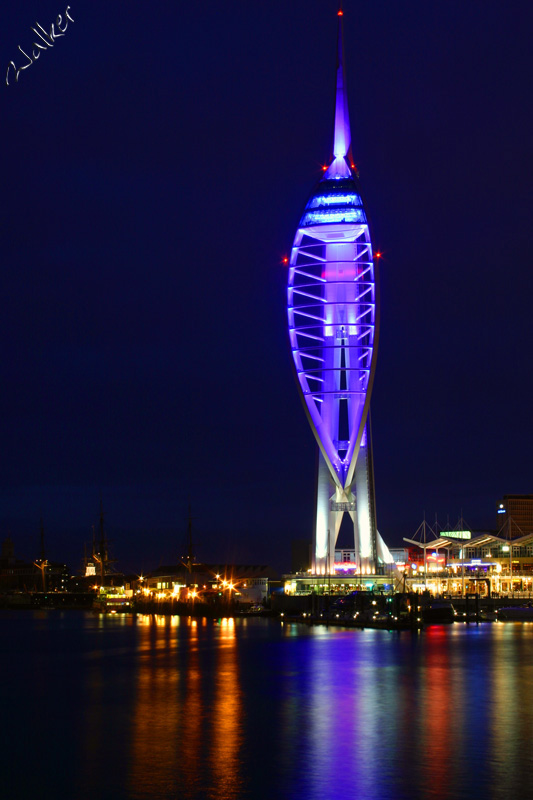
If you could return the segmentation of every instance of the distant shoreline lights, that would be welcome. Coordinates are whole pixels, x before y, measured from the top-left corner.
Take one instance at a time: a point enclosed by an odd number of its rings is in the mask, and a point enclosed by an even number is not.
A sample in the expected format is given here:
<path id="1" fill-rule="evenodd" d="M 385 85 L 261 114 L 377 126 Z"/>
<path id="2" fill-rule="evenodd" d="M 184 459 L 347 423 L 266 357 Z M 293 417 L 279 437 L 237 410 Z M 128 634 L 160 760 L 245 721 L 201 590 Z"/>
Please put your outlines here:
<path id="1" fill-rule="evenodd" d="M 18 48 L 23 55 L 28 59 L 29 63 L 18 69 L 13 61 L 9 62 L 6 75 L 6 85 L 9 85 L 9 72 L 12 66 L 15 72 L 15 80 L 18 81 L 20 71 L 26 69 L 34 63 L 39 57 L 42 51 L 52 47 L 54 43 L 55 39 L 65 35 L 69 20 L 75 22 L 69 13 L 70 6 L 67 6 L 65 13 L 65 20 L 64 27 L 62 27 L 62 16 L 58 15 L 57 19 L 50 27 L 50 33 L 47 33 L 39 23 L 35 23 L 36 27 L 32 29 L 44 44 L 33 42 L 32 57 L 28 56 L 19 45 Z M 56 31 L 55 26 L 57 26 L 58 32 Z"/>

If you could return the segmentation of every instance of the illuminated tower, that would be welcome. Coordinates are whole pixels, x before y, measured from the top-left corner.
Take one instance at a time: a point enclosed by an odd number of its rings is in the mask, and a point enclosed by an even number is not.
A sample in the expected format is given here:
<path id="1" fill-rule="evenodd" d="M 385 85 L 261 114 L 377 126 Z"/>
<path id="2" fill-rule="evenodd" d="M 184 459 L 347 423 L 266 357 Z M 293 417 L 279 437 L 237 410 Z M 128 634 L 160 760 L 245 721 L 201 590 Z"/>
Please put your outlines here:
<path id="1" fill-rule="evenodd" d="M 375 574 L 379 563 L 392 560 L 376 529 L 369 409 L 376 360 L 379 322 L 378 305 L 377 264 L 373 254 L 369 227 L 352 158 L 343 48 L 343 14 L 339 10 L 336 88 L 333 152 L 330 163 L 308 201 L 295 236 L 290 256 L 288 286 L 288 315 L 290 344 L 304 407 L 320 449 L 318 462 L 316 519 L 313 554 L 313 572 L 320 574 L 333 572 L 335 546 L 344 514 L 349 513 L 353 526 L 353 572 L 364 574 Z"/>

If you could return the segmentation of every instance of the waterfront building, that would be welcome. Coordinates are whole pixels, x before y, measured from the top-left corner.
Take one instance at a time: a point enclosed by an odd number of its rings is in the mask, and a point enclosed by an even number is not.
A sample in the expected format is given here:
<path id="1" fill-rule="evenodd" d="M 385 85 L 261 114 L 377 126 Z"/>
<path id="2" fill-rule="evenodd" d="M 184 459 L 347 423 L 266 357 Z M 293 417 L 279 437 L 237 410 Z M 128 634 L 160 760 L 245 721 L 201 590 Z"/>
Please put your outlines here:
<path id="1" fill-rule="evenodd" d="M 409 563 L 409 560 L 413 558 L 413 548 L 401 547 L 403 548 L 390 548 L 389 550 L 394 563 L 397 568 L 403 569 L 405 565 Z"/>
<path id="2" fill-rule="evenodd" d="M 311 572 L 305 573 L 291 573 L 283 575 L 281 583 L 284 593 L 288 595 L 330 594 L 335 595 L 344 595 L 355 591 L 364 592 L 390 593 L 401 590 L 401 584 L 403 577 L 393 564 L 385 564 L 381 575 L 362 576 L 353 572 L 345 574 L 338 572 L 322 575 L 316 575 Z"/>
<path id="3" fill-rule="evenodd" d="M 0 552 L 0 592 L 39 592 L 44 590 L 52 592 L 64 592 L 68 589 L 69 571 L 67 565 L 60 562 L 54 562 L 41 558 L 33 562 L 16 558 L 12 539 L 8 536 L 3 542 Z"/>
<path id="4" fill-rule="evenodd" d="M 260 604 L 267 598 L 269 590 L 269 577 L 273 577 L 268 565 L 258 564 L 223 564 L 181 563 L 159 567 L 137 581 L 137 591 L 148 597 L 164 600 L 174 598 L 181 600 L 197 599 L 206 601 L 222 599 L 245 604 Z"/>
<path id="5" fill-rule="evenodd" d="M 510 494 L 503 496 L 502 500 L 498 505 L 496 518 L 497 531 L 502 533 L 507 538 L 514 538 L 522 536 L 529 533 L 533 533 L 533 495 L 529 494 Z"/>
<path id="6" fill-rule="evenodd" d="M 407 588 L 417 591 L 427 590 L 434 594 L 448 594 L 452 595 L 477 594 L 484 596 L 520 596 L 530 598 L 533 593 L 533 533 L 511 539 L 489 532 L 451 531 L 424 542 L 411 541 L 412 547 L 408 548 L 409 558 L 402 570 Z M 455 538 L 457 533 L 462 534 L 461 538 Z"/>
<path id="7" fill-rule="evenodd" d="M 333 149 L 332 156 L 310 198 L 299 222 L 288 262 L 288 321 L 290 344 L 298 387 L 305 411 L 319 447 L 317 474 L 316 511 L 311 571 L 314 576 L 350 575 L 353 579 L 379 575 L 392 558 L 377 529 L 369 407 L 376 362 L 379 325 L 377 260 L 379 253 L 374 255 L 367 212 L 363 203 L 358 174 L 352 154 L 343 42 L 343 12 L 339 10 Z M 336 561 L 336 545 L 344 515 L 350 519 L 351 557 L 346 561 Z"/>

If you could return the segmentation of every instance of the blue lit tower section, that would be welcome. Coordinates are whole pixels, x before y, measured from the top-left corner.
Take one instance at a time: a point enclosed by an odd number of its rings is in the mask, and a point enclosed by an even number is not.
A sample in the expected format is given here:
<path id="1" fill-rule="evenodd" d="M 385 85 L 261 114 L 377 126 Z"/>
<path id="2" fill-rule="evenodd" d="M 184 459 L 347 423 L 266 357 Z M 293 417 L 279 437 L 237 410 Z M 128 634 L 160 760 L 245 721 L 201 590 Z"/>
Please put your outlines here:
<path id="1" fill-rule="evenodd" d="M 344 514 L 348 513 L 352 519 L 354 541 L 352 563 L 336 566 L 363 575 L 375 574 L 379 564 L 392 560 L 376 529 L 369 413 L 369 406 L 377 353 L 378 321 L 376 270 L 368 224 L 351 155 L 351 141 L 343 51 L 342 11 L 339 13 L 338 52 L 333 157 L 307 204 L 296 233 L 290 256 L 288 287 L 288 317 L 291 348 L 304 407 L 320 449 L 317 482 L 317 499 L 313 570 L 317 575 L 335 572 L 335 546 Z"/>

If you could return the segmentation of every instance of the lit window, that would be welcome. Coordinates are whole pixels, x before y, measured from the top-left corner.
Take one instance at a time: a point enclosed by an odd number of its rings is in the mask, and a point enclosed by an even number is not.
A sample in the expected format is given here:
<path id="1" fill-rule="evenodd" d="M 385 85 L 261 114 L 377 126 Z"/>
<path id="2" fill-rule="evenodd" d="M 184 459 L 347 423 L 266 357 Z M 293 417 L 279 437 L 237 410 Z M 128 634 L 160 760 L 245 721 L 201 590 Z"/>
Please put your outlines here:
<path id="1" fill-rule="evenodd" d="M 362 206 L 361 198 L 355 194 L 330 194 L 328 195 L 319 195 L 314 197 L 309 204 L 308 208 L 316 208 L 335 205 L 344 206 Z"/>
<path id="2" fill-rule="evenodd" d="M 304 216 L 301 223 L 301 227 L 304 227 L 317 224 L 325 224 L 338 222 L 357 223 L 366 223 L 366 218 L 363 209 L 343 208 L 341 209 L 330 209 L 311 212 L 307 212 Z"/>

